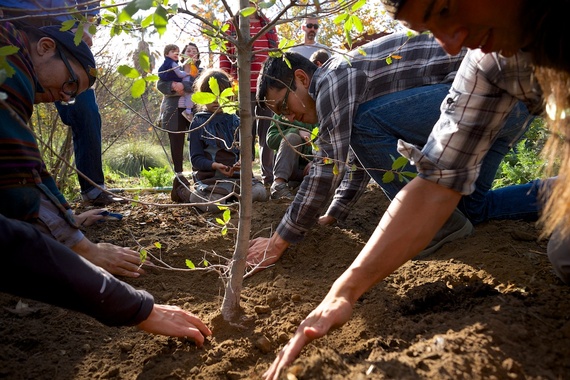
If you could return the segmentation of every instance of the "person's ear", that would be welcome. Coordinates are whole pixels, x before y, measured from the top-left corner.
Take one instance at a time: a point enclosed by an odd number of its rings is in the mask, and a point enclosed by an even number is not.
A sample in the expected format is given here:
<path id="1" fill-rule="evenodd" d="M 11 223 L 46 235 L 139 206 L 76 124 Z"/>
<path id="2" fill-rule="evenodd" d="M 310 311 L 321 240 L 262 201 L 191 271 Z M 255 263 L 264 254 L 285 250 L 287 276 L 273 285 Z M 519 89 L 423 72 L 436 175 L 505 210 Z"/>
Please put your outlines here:
<path id="1" fill-rule="evenodd" d="M 308 88 L 310 84 L 311 80 L 311 78 L 305 71 L 301 69 L 296 69 L 298 70 L 295 70 L 294 74 L 296 78 L 296 82 L 301 84 L 303 87 Z"/>
<path id="2" fill-rule="evenodd" d="M 38 55 L 41 56 L 47 55 L 51 55 L 55 54 L 55 51 L 57 47 L 55 41 L 52 39 L 48 37 L 43 37 L 38 41 L 36 43 L 36 50 Z"/>

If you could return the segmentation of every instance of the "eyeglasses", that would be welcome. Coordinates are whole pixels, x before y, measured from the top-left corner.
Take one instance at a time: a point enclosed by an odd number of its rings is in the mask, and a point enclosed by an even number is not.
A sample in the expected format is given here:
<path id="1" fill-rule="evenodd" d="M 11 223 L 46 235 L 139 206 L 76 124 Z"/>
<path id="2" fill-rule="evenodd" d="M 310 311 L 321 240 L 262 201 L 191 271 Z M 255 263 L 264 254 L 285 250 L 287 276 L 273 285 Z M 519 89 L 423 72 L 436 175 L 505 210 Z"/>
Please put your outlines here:
<path id="1" fill-rule="evenodd" d="M 72 68 L 66 56 L 61 49 L 57 48 L 59 55 L 61 59 L 64 63 L 71 77 L 68 81 L 64 82 L 61 89 L 64 94 L 70 96 L 69 100 L 65 102 L 62 101 L 62 104 L 71 105 L 75 103 L 75 99 L 77 95 L 79 87 L 79 83 L 78 78 L 76 74 Z"/>
<path id="2" fill-rule="evenodd" d="M 319 29 L 319 24 L 315 23 L 314 24 L 312 23 L 307 23 L 306 26 L 306 28 L 314 28 L 315 30 Z"/>
<path id="3" fill-rule="evenodd" d="M 290 110 L 288 108 L 288 97 L 290 93 L 292 85 L 293 85 L 295 79 L 294 75 L 288 87 L 282 102 L 280 106 L 276 111 L 275 113 L 282 116 L 291 114 Z"/>

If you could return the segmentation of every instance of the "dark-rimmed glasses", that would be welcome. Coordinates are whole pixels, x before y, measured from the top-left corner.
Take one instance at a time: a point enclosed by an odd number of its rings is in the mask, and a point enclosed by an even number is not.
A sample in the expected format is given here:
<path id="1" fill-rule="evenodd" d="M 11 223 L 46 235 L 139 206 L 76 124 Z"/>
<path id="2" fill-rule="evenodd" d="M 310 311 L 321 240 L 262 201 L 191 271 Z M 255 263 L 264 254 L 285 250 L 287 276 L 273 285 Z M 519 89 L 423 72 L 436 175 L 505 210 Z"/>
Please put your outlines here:
<path id="1" fill-rule="evenodd" d="M 57 50 L 62 61 L 63 61 L 71 76 L 71 77 L 68 81 L 64 82 L 61 89 L 64 94 L 70 96 L 69 100 L 65 102 L 62 101 L 62 105 L 63 104 L 71 105 L 75 103 L 75 99 L 77 95 L 79 87 L 79 81 L 77 76 L 70 64 L 66 56 L 58 46 Z"/>
<path id="2" fill-rule="evenodd" d="M 279 108 L 277 109 L 275 113 L 282 116 L 291 114 L 290 110 L 288 108 L 288 97 L 290 93 L 292 85 L 293 85 L 295 79 L 294 75 L 289 85 L 288 87 L 287 85 L 287 90 Z"/>
<path id="3" fill-rule="evenodd" d="M 315 30 L 319 29 L 319 24 L 315 23 L 314 24 L 312 23 L 307 23 L 306 26 L 306 28 L 310 28 L 308 29 L 314 28 Z"/>

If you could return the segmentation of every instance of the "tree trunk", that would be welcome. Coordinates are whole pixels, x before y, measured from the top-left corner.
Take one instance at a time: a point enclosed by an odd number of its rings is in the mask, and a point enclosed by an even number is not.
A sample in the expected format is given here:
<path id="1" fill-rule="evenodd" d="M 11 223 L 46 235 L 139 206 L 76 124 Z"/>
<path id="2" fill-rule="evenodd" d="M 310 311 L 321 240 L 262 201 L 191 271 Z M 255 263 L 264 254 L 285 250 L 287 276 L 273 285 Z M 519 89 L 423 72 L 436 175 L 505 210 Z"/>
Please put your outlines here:
<path id="1" fill-rule="evenodd" d="M 240 17 L 240 37 L 236 46 L 238 68 L 240 119 L 240 154 L 241 158 L 240 187 L 239 218 L 237 240 L 230 271 L 230 277 L 225 285 L 225 293 L 221 308 L 222 317 L 227 321 L 235 321 L 241 315 L 240 297 L 245 269 L 250 236 L 252 213 L 252 181 L 253 173 L 252 168 L 253 156 L 252 147 L 253 143 L 252 128 L 254 117 L 251 113 L 251 100 L 250 86 L 252 45 L 249 28 L 250 23 L 248 17 Z M 240 0 L 240 9 L 246 8 L 249 4 L 248 0 Z"/>

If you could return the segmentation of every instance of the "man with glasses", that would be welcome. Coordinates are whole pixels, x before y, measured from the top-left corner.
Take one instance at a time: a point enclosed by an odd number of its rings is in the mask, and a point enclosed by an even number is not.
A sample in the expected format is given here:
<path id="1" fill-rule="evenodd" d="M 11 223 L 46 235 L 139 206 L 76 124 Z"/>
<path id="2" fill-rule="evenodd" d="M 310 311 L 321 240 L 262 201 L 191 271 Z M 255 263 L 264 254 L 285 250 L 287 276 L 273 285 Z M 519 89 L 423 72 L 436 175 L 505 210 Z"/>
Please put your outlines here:
<path id="1" fill-rule="evenodd" d="M 290 49 L 290 51 L 298 53 L 309 59 L 313 53 L 321 49 L 328 50 L 327 46 L 316 42 L 316 37 L 319 27 L 318 19 L 314 18 L 306 18 L 302 28 L 305 34 L 304 42 L 302 45 L 298 45 Z"/>
<path id="2" fill-rule="evenodd" d="M 102 148 L 101 134 L 102 122 L 94 91 L 93 89 L 88 89 L 77 96 L 73 103 L 57 102 L 55 103 L 62 122 L 71 128 L 73 137 L 75 164 L 80 172 L 101 188 L 105 188 L 105 181 L 101 156 Z M 49 7 L 40 9 L 40 3 L 33 0 L 0 0 L 0 11 L 4 18 L 14 19 L 38 27 L 53 25 L 61 25 L 64 21 L 73 19 L 72 15 L 66 12 L 68 7 L 76 7 L 81 11 L 81 15 L 95 23 L 99 13 L 98 2 L 90 2 L 83 0 L 53 0 L 49 2 Z M 78 175 L 82 198 L 85 204 L 99 207 L 103 207 L 115 202 L 119 202 L 123 200 L 104 191 L 89 182 L 82 175 Z M 92 39 L 89 30 L 90 23 L 85 23 L 83 40 L 91 47 Z"/>
<path id="3" fill-rule="evenodd" d="M 347 168 L 347 158 L 350 148 L 389 198 L 393 199 L 406 182 L 397 178 L 385 184 L 382 177 L 386 171 L 391 169 L 394 159 L 398 157 L 397 145 L 400 138 L 417 146 L 424 146 L 431 131 L 440 114 L 440 106 L 450 87 L 463 55 L 449 56 L 430 35 L 424 34 L 408 39 L 405 32 L 381 38 L 364 46 L 365 56 L 354 50 L 348 56 L 338 55 L 330 59 L 326 65 L 318 69 L 309 61 L 296 53 L 286 53 L 286 59 L 270 57 L 265 63 L 258 82 L 257 98 L 260 104 L 293 121 L 319 125 L 319 133 L 315 142 L 318 148 L 309 173 L 304 179 L 294 199 L 271 238 L 257 238 L 251 242 L 247 262 L 264 268 L 276 262 L 290 245 L 301 241 L 304 235 L 315 223 Z M 499 164 L 512 145 L 527 129 L 531 119 L 525 107 L 519 102 L 509 117 L 501 134 L 497 136 L 479 168 L 480 174 L 475 184 L 475 192 L 463 198 L 459 206 L 421 254 L 428 255 L 445 243 L 472 234 L 472 224 L 491 219 L 535 219 L 537 215 L 536 188 L 531 184 L 506 187 L 499 190 L 489 191 Z M 413 165 L 408 164 L 401 170 L 415 172 Z M 401 59 L 386 60 L 393 54 L 397 54 Z M 347 213 L 353 204 L 344 206 Z"/>
<path id="4" fill-rule="evenodd" d="M 6 21 L 0 21 L 0 47 L 14 46 L 20 50 L 6 57 L 7 64 L 14 72 L 0 84 L 0 92 L 7 95 L 0 103 L 0 188 L 0 213 L 7 218 L 20 220 L 31 224 L 45 234 L 58 241 L 86 259 L 114 274 L 136 278 L 145 271 L 139 270 L 140 261 L 138 253 L 129 249 L 105 243 L 94 244 L 85 237 L 78 227 L 84 216 L 75 217 L 66 200 L 59 190 L 53 177 L 49 174 L 43 161 L 34 135 L 28 124 L 32 114 L 34 103 L 62 101 L 70 104 L 94 83 L 95 61 L 89 47 L 83 42 L 76 46 L 73 33 L 60 31 L 59 25 L 39 28 L 14 24 Z"/>

